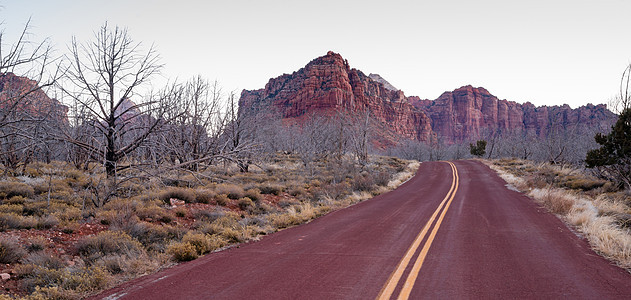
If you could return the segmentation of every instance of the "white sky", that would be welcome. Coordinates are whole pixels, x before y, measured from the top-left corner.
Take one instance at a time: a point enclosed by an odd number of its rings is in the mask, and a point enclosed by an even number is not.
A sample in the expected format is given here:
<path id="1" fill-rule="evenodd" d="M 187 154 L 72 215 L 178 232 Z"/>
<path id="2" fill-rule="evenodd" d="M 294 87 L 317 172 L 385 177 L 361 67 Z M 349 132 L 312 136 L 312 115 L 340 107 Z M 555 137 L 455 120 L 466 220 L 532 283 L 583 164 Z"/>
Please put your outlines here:
<path id="1" fill-rule="evenodd" d="M 590 103 L 605 103 L 619 92 L 620 75 L 631 60 L 631 0 L 579 0 L 389 1 L 369 1 L 229 0 L 217 1 L 171 0 L 135 1 L 113 0 L 0 0 L 0 19 L 8 39 L 17 32 L 31 16 L 33 39 L 51 38 L 59 53 L 64 53 L 73 35 L 86 42 L 104 22 L 128 28 L 133 39 L 147 45 L 154 43 L 166 66 L 164 77 L 186 79 L 199 74 L 211 80 L 217 79 L 226 90 L 256 89 L 264 87 L 269 78 L 295 71 L 330 50 L 340 53 L 354 67 L 366 73 L 378 73 L 409 96 L 435 99 L 443 92 L 468 84 L 484 87 L 499 98 L 521 102 L 530 101 L 538 105 L 555 105 L 567 103 L 574 107 Z"/>

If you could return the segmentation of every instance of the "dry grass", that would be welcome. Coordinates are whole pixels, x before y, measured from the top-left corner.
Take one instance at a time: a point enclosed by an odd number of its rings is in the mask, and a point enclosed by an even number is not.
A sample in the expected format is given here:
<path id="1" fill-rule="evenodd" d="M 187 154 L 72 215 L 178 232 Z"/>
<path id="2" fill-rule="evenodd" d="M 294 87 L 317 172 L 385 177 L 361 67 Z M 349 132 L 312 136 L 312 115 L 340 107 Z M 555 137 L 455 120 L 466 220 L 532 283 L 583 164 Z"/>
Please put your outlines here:
<path id="1" fill-rule="evenodd" d="M 100 207 L 98 200 L 112 191 L 106 186 L 101 166 L 93 166 L 88 171 L 78 170 L 64 163 L 56 162 L 51 164 L 33 163 L 28 170 L 29 177 L 7 177 L 0 182 L 0 236 L 43 230 L 74 239 L 62 242 L 70 244 L 63 255 L 49 256 L 60 248 L 59 240 L 21 239 L 22 246 L 6 253 L 11 253 L 14 257 L 6 260 L 18 274 L 17 279 L 30 299 L 78 299 L 93 291 L 105 288 L 110 284 L 152 272 L 175 261 L 189 260 L 234 244 L 249 241 L 281 229 L 302 224 L 336 209 L 340 209 L 393 189 L 413 176 L 420 163 L 379 156 L 371 157 L 369 165 L 361 166 L 351 159 L 317 161 L 308 171 L 296 156 L 280 154 L 242 174 L 236 165 L 231 164 L 211 166 L 205 175 L 197 178 L 185 172 L 166 173 L 164 178 L 135 178 L 132 170 L 126 171 L 132 179 L 121 183 L 116 194 Z M 86 236 L 86 225 L 101 227 L 99 233 Z M 171 198 L 185 201 L 172 207 Z M 76 256 L 71 262 L 66 255 Z"/>
<path id="2" fill-rule="evenodd" d="M 603 181 L 584 174 L 579 170 L 568 167 L 553 166 L 546 164 L 540 164 L 536 165 L 525 161 L 505 159 L 486 163 L 493 169 L 508 183 L 510 187 L 526 194 L 560 217 L 576 229 L 587 239 L 594 250 L 624 268 L 631 269 L 631 233 L 628 228 L 623 227 L 629 221 L 631 209 L 629 196 L 623 192 L 612 192 L 611 185 Z"/>

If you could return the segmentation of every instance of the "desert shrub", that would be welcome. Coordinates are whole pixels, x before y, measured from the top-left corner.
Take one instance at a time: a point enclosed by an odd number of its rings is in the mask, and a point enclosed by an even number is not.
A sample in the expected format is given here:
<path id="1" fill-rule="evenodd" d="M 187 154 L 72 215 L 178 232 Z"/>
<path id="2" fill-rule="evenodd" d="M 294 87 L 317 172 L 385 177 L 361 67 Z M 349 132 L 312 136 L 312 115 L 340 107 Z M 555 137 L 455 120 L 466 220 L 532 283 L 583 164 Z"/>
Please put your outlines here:
<path id="1" fill-rule="evenodd" d="M 4 198 L 9 199 L 15 196 L 20 196 L 28 198 L 33 196 L 34 192 L 34 188 L 24 183 L 16 182 L 2 181 L 4 182 L 0 182 L 0 194 L 4 194 Z"/>
<path id="2" fill-rule="evenodd" d="M 23 205 L 26 201 L 26 198 L 22 196 L 19 195 L 15 196 L 14 196 L 2 202 L 5 204 Z"/>
<path id="3" fill-rule="evenodd" d="M 225 206 L 230 202 L 230 198 L 225 194 L 219 194 L 214 198 L 217 205 L 224 206 Z"/>
<path id="4" fill-rule="evenodd" d="M 258 187 L 260 191 L 262 194 L 266 194 L 279 195 L 282 191 L 283 190 L 281 186 L 274 184 L 263 184 L 265 185 L 261 185 Z"/>
<path id="5" fill-rule="evenodd" d="M 375 182 L 371 174 L 362 174 L 361 175 L 355 176 L 352 181 L 352 189 L 358 191 L 370 191 L 374 188 L 375 184 Z"/>
<path id="6" fill-rule="evenodd" d="M 15 263 L 19 261 L 26 255 L 26 251 L 21 247 L 16 239 L 0 237 L 0 263 L 5 264 L 10 264 Z"/>
<path id="7" fill-rule="evenodd" d="M 37 227 L 38 221 L 35 217 L 29 216 L 23 216 L 12 213 L 0 213 L 0 228 L 17 229 L 31 229 Z"/>
<path id="8" fill-rule="evenodd" d="M 245 191 L 245 196 L 253 201 L 257 202 L 261 200 L 262 198 L 261 192 L 259 189 L 255 188 L 252 188 Z"/>
<path id="9" fill-rule="evenodd" d="M 28 202 L 24 204 L 23 212 L 22 213 L 23 215 L 36 216 L 41 216 L 47 214 L 48 210 L 47 207 L 47 203 L 43 201 L 39 202 Z"/>
<path id="10" fill-rule="evenodd" d="M 44 250 L 48 245 L 49 244 L 47 239 L 42 236 L 37 236 L 27 241 L 26 250 L 29 252 L 38 252 Z"/>
<path id="11" fill-rule="evenodd" d="M 574 179 L 564 182 L 564 186 L 571 189 L 587 191 L 601 187 L 605 185 L 606 181 L 602 180 L 591 179 L 585 178 L 572 178 Z"/>
<path id="12" fill-rule="evenodd" d="M 197 190 L 195 193 L 195 201 L 199 203 L 210 204 L 217 194 L 212 190 L 206 189 L 200 189 L 202 190 Z"/>
<path id="13" fill-rule="evenodd" d="M 246 197 L 245 197 L 238 200 L 238 204 L 239 208 L 245 211 L 251 208 L 255 205 L 253 201 L 250 198 Z"/>
<path id="14" fill-rule="evenodd" d="M 65 222 L 71 222 L 79 220 L 81 217 L 81 211 L 79 208 L 62 203 L 53 203 L 48 210 L 51 214 L 57 217 L 60 221 Z"/>
<path id="15" fill-rule="evenodd" d="M 224 194 L 229 198 L 233 200 L 236 200 L 243 197 L 245 193 L 243 189 L 239 186 L 232 184 L 221 184 L 216 187 L 216 190 L 217 194 Z"/>
<path id="16" fill-rule="evenodd" d="M 187 202 L 185 203 L 190 203 L 195 202 L 196 198 L 196 194 L 194 190 L 189 188 L 170 188 L 167 190 L 162 192 L 159 197 L 165 203 L 170 205 L 170 199 L 173 198 L 181 200 Z"/>
<path id="17" fill-rule="evenodd" d="M 338 200 L 344 196 L 350 193 L 350 185 L 346 182 L 342 182 L 335 184 L 328 184 L 322 187 L 322 189 L 318 190 L 313 194 L 314 198 L 313 201 L 318 201 L 323 195 L 327 195 L 333 199 Z"/>
<path id="18" fill-rule="evenodd" d="M 193 217 L 196 219 L 204 221 L 210 223 L 221 217 L 225 215 L 226 214 L 222 211 L 221 211 L 201 209 L 199 210 L 195 210 L 193 213 Z"/>
<path id="19" fill-rule="evenodd" d="M 46 268 L 51 269 L 60 269 L 66 266 L 63 260 L 56 256 L 40 251 L 39 252 L 31 253 L 24 258 L 22 262 L 24 264 L 29 264 Z"/>
<path id="20" fill-rule="evenodd" d="M 162 252 L 165 250 L 165 246 L 174 236 L 163 226 L 156 225 L 148 223 L 140 222 L 130 226 L 126 231 L 129 235 L 135 238 L 143 245 L 149 250 L 152 250 Z"/>
<path id="21" fill-rule="evenodd" d="M 303 187 L 297 186 L 291 187 L 288 191 L 289 194 L 294 197 L 299 197 L 306 194 L 307 192 Z"/>
<path id="22" fill-rule="evenodd" d="M 54 227 L 58 225 L 59 224 L 59 220 L 56 216 L 52 215 L 50 215 L 39 218 L 38 222 L 36 226 L 39 229 L 49 229 Z"/>
<path id="23" fill-rule="evenodd" d="M 0 213 L 11 213 L 19 215 L 22 215 L 24 208 L 22 205 L 12 204 L 3 204 L 1 205 L 0 206 Z"/>
<path id="24" fill-rule="evenodd" d="M 66 290 L 62 288 L 56 286 L 52 287 L 42 287 L 36 286 L 34 292 L 22 299 L 25 300 L 74 300 L 81 299 L 81 295 L 73 290 Z"/>
<path id="25" fill-rule="evenodd" d="M 110 275 L 104 268 L 97 266 L 86 267 L 77 269 L 51 269 L 41 266 L 29 264 L 21 266 L 16 272 L 22 280 L 22 285 L 29 292 L 36 292 L 38 287 L 55 287 L 59 289 L 81 293 L 89 292 L 99 290 L 105 288 L 111 279 Z"/>
<path id="26" fill-rule="evenodd" d="M 202 255 L 211 251 L 211 242 L 209 238 L 204 234 L 191 231 L 184 236 L 182 240 L 183 243 L 188 243 L 194 246 L 196 250 L 198 255 Z"/>
<path id="27" fill-rule="evenodd" d="M 106 255 L 111 254 L 123 255 L 132 257 L 143 254 L 144 252 L 140 243 L 127 234 L 122 232 L 104 231 L 94 236 L 90 236 L 79 240 L 76 245 L 77 253 L 83 257 L 86 262 L 91 263 L 97 259 Z"/>
<path id="28" fill-rule="evenodd" d="M 189 261 L 198 258 L 197 250 L 195 246 L 189 243 L 183 242 L 179 242 L 175 243 L 171 243 L 167 249 L 167 253 L 171 256 L 173 260 L 180 262 L 185 261 Z"/>
<path id="29" fill-rule="evenodd" d="M 374 181 L 374 185 L 375 184 L 379 186 L 387 186 L 391 178 L 390 174 L 388 172 L 384 171 L 379 171 L 381 172 L 377 172 L 373 177 Z"/>
<path id="30" fill-rule="evenodd" d="M 164 217 L 170 214 L 169 213 L 169 212 L 163 208 L 160 207 L 155 205 L 150 205 L 146 206 L 138 207 L 136 211 L 136 215 L 141 219 L 145 220 L 149 219 L 154 220 L 160 220 Z"/>
<path id="31" fill-rule="evenodd" d="M 186 216 L 188 213 L 187 209 L 183 207 L 179 207 L 173 210 L 174 214 L 175 212 L 176 217 L 180 217 L 181 218 L 186 217 Z"/>

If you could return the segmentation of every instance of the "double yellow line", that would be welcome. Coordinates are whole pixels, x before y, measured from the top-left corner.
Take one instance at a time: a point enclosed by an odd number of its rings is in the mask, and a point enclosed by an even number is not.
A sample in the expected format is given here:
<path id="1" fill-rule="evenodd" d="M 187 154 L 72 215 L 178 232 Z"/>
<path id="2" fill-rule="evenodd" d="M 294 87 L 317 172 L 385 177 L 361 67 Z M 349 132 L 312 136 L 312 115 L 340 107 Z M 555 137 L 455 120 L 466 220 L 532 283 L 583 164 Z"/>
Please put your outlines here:
<path id="1" fill-rule="evenodd" d="M 415 262 L 401 290 L 397 299 L 402 300 L 408 299 L 423 263 L 439 228 L 448 209 L 457 191 L 459 182 L 459 178 L 456 166 L 450 162 L 446 162 L 451 166 L 452 172 L 452 183 L 450 189 L 447 194 L 407 251 L 395 270 L 391 275 L 377 297 L 378 300 L 390 299 L 396 288 L 403 274 L 424 238 L 440 212 L 440 215 Z"/>

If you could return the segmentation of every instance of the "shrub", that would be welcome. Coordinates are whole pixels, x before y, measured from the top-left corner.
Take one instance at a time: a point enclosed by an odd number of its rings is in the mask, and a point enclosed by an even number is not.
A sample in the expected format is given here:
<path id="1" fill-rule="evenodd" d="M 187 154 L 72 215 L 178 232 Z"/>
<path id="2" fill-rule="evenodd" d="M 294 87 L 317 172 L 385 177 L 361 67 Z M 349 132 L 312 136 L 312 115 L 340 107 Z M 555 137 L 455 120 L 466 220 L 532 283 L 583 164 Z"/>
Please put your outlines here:
<path id="1" fill-rule="evenodd" d="M 204 209 L 199 209 L 201 210 L 195 210 L 193 213 L 193 217 L 196 219 L 211 223 L 212 222 L 221 217 L 225 215 L 225 213 L 221 211 L 208 210 Z"/>
<path id="2" fill-rule="evenodd" d="M 373 178 L 370 174 L 361 174 L 363 175 L 355 176 L 355 177 L 352 182 L 352 189 L 358 191 L 370 191 L 374 188 L 375 184 L 375 182 Z"/>
<path id="3" fill-rule="evenodd" d="M 23 259 L 23 264 L 29 264 L 46 268 L 51 269 L 60 269 L 66 266 L 63 260 L 56 256 L 51 255 L 40 251 L 41 252 L 32 253 L 27 256 Z"/>
<path id="4" fill-rule="evenodd" d="M 267 184 L 259 186 L 259 189 L 262 194 L 268 194 L 279 195 L 282 191 L 282 187 L 278 185 L 272 184 Z"/>
<path id="5" fill-rule="evenodd" d="M 58 225 L 59 224 L 59 220 L 54 215 L 51 215 L 40 218 L 38 221 L 37 226 L 38 229 L 49 229 L 54 227 Z"/>
<path id="6" fill-rule="evenodd" d="M 31 239 L 30 239 L 26 245 L 26 250 L 28 250 L 28 252 L 38 252 L 44 250 L 48 245 L 48 240 L 42 236 L 37 236 Z"/>
<path id="7" fill-rule="evenodd" d="M 259 189 L 255 188 L 252 188 L 245 191 L 245 196 L 253 201 L 257 202 L 261 200 L 262 198 L 261 192 Z"/>
<path id="8" fill-rule="evenodd" d="M 4 194 L 5 198 L 9 199 L 15 196 L 20 196 L 28 198 L 33 196 L 34 192 L 34 188 L 24 183 L 16 182 L 11 182 L 5 181 L 0 183 L 0 194 Z"/>
<path id="9" fill-rule="evenodd" d="M 29 229 L 37 227 L 38 221 L 37 219 L 31 216 L 22 216 L 12 213 L 2 213 L 0 216 L 0 228 L 19 229 Z"/>
<path id="10" fill-rule="evenodd" d="M 210 241 L 206 235 L 202 233 L 196 233 L 192 231 L 183 236 L 182 243 L 188 243 L 194 246 L 196 250 L 198 255 L 201 255 L 207 253 L 212 250 Z"/>
<path id="11" fill-rule="evenodd" d="M 249 198 L 247 197 L 245 197 L 238 200 L 238 205 L 240 209 L 244 210 L 244 211 L 249 209 L 255 205 L 253 201 Z"/>
<path id="12" fill-rule="evenodd" d="M 5 264 L 10 264 L 15 263 L 22 259 L 26 255 L 26 251 L 20 246 L 16 239 L 11 238 L 7 238 L 1 237 L 0 240 L 0 263 Z"/>
<path id="13" fill-rule="evenodd" d="M 376 173 L 373 178 L 374 178 L 374 183 L 379 186 L 387 186 L 389 182 L 391 177 L 389 173 L 385 171 L 381 171 L 377 173 Z"/>
<path id="14" fill-rule="evenodd" d="M 215 198 L 216 194 L 214 191 L 208 189 L 205 189 L 201 190 L 197 190 L 195 193 L 195 201 L 199 203 L 209 204 Z"/>
<path id="15" fill-rule="evenodd" d="M 196 198 L 196 194 L 193 189 L 187 188 L 169 188 L 169 189 L 161 193 L 159 197 L 165 203 L 170 205 L 170 199 L 173 198 L 181 200 L 187 202 L 185 203 L 190 203 L 195 202 Z"/>
<path id="16" fill-rule="evenodd" d="M 129 226 L 126 231 L 129 235 L 135 238 L 143 245 L 149 249 L 147 250 L 153 250 L 161 252 L 165 250 L 165 244 L 174 236 L 163 226 L 156 225 L 148 223 L 140 222 Z"/>
<path id="17" fill-rule="evenodd" d="M 165 216 L 169 214 L 168 213 L 165 209 L 155 205 L 149 205 L 147 206 L 140 207 L 136 209 L 136 214 L 140 219 L 147 220 L 145 219 L 159 220 Z"/>
<path id="18" fill-rule="evenodd" d="M 127 234 L 122 232 L 105 231 L 93 236 L 86 237 L 78 241 L 76 247 L 78 254 L 82 256 L 88 263 L 92 263 L 97 259 L 106 255 L 111 254 L 123 255 L 132 257 L 143 254 L 144 252 L 140 243 Z"/>
<path id="19" fill-rule="evenodd" d="M 229 198 L 233 200 L 235 200 L 243 197 L 245 192 L 244 191 L 242 187 L 232 184 L 221 184 L 217 186 L 216 191 L 219 194 L 224 194 Z"/>
<path id="20" fill-rule="evenodd" d="M 181 218 L 186 217 L 186 216 L 188 213 L 187 209 L 183 207 L 179 207 L 173 210 L 176 216 Z"/>
<path id="21" fill-rule="evenodd" d="M 96 266 L 86 267 L 78 269 L 51 269 L 44 267 L 30 264 L 21 266 L 16 272 L 22 279 L 22 285 L 30 292 L 36 292 L 39 286 L 41 292 L 41 287 L 54 287 L 68 291 L 75 291 L 81 293 L 89 292 L 99 290 L 105 288 L 110 281 L 110 275 L 104 268 Z"/>
<path id="22" fill-rule="evenodd" d="M 189 261 L 198 258 L 197 250 L 194 245 L 189 243 L 181 242 L 179 243 L 173 243 L 168 247 L 167 252 L 174 260 L 180 262 L 185 261 Z"/>
<path id="23" fill-rule="evenodd" d="M 4 204 L 0 205 L 0 213 L 11 213 L 15 214 L 20 215 L 23 213 L 24 208 L 22 205 L 12 204 Z"/>
<path id="24" fill-rule="evenodd" d="M 225 206 L 230 202 L 230 198 L 225 194 L 220 194 L 215 197 L 215 202 L 218 204 L 216 205 Z"/>
<path id="25" fill-rule="evenodd" d="M 14 196 L 4 201 L 3 202 L 3 203 L 8 204 L 15 204 L 20 205 L 25 203 L 26 199 L 25 197 L 18 195 L 16 196 Z"/>

